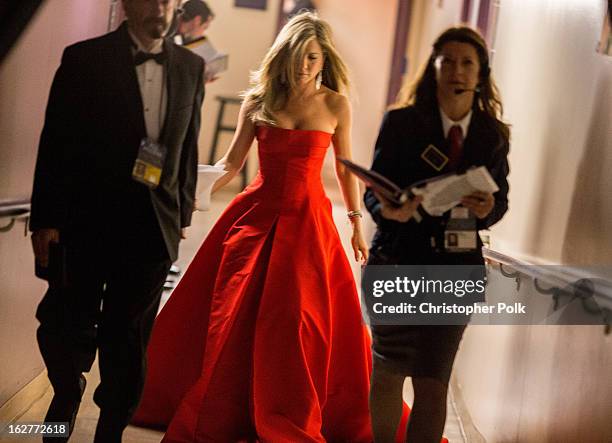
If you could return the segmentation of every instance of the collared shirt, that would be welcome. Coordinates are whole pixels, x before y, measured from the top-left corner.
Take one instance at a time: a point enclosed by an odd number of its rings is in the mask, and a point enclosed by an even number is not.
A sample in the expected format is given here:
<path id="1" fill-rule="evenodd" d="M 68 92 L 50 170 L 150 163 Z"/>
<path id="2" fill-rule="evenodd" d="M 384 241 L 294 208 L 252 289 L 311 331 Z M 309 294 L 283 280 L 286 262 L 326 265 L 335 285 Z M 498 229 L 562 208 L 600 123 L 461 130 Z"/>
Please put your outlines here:
<path id="1" fill-rule="evenodd" d="M 472 114 L 472 110 L 469 111 L 464 118 L 458 121 L 455 121 L 449 118 L 444 112 L 441 107 L 439 107 L 443 128 L 445 138 L 448 138 L 448 134 L 452 126 L 457 125 L 461 126 L 463 138 L 464 139 L 466 138 Z"/>
<path id="2" fill-rule="evenodd" d="M 157 141 L 159 138 L 163 125 L 167 109 L 167 87 L 165 79 L 165 71 L 164 66 L 159 64 L 153 60 L 149 60 L 135 67 L 142 99 L 147 136 L 151 139 Z M 132 55 L 139 51 L 154 53 L 154 54 L 162 52 L 163 48 L 163 40 L 161 40 L 147 51 L 135 35 L 128 29 L 129 34 L 136 47 L 132 49 Z"/>

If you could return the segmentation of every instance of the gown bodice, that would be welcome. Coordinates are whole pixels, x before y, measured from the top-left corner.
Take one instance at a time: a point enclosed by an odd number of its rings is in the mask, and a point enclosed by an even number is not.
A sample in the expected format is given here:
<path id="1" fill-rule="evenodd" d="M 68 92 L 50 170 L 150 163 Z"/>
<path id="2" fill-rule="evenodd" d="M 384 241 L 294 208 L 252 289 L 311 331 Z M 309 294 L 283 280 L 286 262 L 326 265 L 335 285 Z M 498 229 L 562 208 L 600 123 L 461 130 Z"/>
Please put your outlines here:
<path id="1" fill-rule="evenodd" d="M 332 134 L 316 130 L 302 130 L 265 126 L 257 126 L 256 131 L 260 168 L 255 179 L 246 191 L 264 199 L 266 204 L 276 206 L 283 209 L 294 208 L 304 203 L 326 198 L 321 180 L 321 170 L 326 153 L 331 141 Z"/>

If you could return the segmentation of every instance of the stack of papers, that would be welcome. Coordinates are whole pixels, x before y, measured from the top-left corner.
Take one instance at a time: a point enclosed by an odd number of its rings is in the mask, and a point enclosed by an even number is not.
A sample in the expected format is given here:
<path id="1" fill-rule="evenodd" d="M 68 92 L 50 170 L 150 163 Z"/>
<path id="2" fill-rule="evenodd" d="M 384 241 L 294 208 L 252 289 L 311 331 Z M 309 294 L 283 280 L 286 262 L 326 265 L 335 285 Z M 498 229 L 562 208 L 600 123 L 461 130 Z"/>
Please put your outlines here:
<path id="1" fill-rule="evenodd" d="M 498 186 L 492 178 L 485 166 L 481 166 L 467 170 L 464 174 L 453 174 L 437 179 L 428 181 L 423 187 L 415 186 L 411 188 L 412 194 L 424 196 L 421 205 L 426 212 L 433 216 L 439 216 L 456 206 L 460 203 L 462 197 L 472 194 L 476 191 L 480 191 L 488 193 L 493 193 L 499 190 Z"/>
<path id="2" fill-rule="evenodd" d="M 228 55 L 217 51 L 208 38 L 200 44 L 192 48 L 193 51 L 202 57 L 205 61 L 205 77 L 206 81 L 216 77 L 228 68 Z"/>

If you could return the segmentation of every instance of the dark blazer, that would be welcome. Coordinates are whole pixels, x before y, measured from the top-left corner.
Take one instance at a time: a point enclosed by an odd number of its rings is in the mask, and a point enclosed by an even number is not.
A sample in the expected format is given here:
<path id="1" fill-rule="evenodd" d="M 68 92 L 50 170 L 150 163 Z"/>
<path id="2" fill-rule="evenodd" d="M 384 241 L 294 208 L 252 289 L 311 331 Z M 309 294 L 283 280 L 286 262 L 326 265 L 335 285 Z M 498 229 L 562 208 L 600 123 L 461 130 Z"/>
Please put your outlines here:
<path id="1" fill-rule="evenodd" d="M 203 98 L 203 59 L 166 39 L 164 47 L 168 57 L 166 63 L 167 109 L 159 141 L 168 148 L 160 184 L 154 191 L 131 179 L 131 174 L 141 139 L 146 136 L 143 108 L 126 22 L 119 29 L 103 36 L 75 44 L 65 49 L 60 66 L 53 81 L 41 137 L 34 181 L 30 229 L 57 228 L 63 237 L 79 234 L 101 238 L 118 246 L 147 244 L 147 237 L 162 237 L 170 259 L 176 260 L 181 227 L 190 225 L 197 174 L 197 143 L 200 124 L 200 111 Z"/>
<path id="2" fill-rule="evenodd" d="M 414 106 L 388 111 L 384 117 L 376 144 L 372 169 L 384 175 L 401 187 L 407 187 L 415 182 L 451 171 L 446 167 L 441 171 L 437 171 L 420 158 L 421 153 L 430 143 L 448 155 L 449 147 L 444 135 L 440 114 L 438 108 L 424 110 Z M 432 237 L 441 239 L 450 211 L 440 217 L 432 217 L 425 213 L 420 224 L 412 219 L 404 223 L 384 219 L 380 213 L 380 204 L 373 192 L 368 189 L 364 198 L 366 206 L 378 226 L 372 245 L 372 254 L 390 258 L 399 264 L 451 264 L 456 257 L 464 264 L 480 263 L 482 259 L 479 242 L 478 252 L 474 254 L 448 254 L 444 257 L 437 253 L 432 245 Z M 509 169 L 507 158 L 509 144 L 501 135 L 494 120 L 482 111 L 474 109 L 463 147 L 464 156 L 457 170 L 462 171 L 472 166 L 486 165 L 500 189 L 494 194 L 495 205 L 491 213 L 484 219 L 477 221 L 478 229 L 487 228 L 501 219 L 508 207 L 508 184 L 506 179 Z"/>

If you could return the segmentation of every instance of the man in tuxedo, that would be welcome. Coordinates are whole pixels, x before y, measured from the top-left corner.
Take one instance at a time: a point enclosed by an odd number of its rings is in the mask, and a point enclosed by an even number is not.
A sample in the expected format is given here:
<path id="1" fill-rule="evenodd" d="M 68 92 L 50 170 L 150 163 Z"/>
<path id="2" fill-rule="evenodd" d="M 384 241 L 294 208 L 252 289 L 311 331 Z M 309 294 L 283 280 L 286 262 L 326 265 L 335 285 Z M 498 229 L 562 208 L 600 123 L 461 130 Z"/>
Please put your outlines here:
<path id="1" fill-rule="evenodd" d="M 45 421 L 69 422 L 71 432 L 86 382 L 82 373 L 89 371 L 98 349 L 101 382 L 95 391 L 94 400 L 101 410 L 95 437 L 97 443 L 118 442 L 139 401 L 145 377 L 146 347 L 169 266 L 177 257 L 179 241 L 191 219 L 197 171 L 197 143 L 203 94 L 203 59 L 165 38 L 178 6 L 178 0 L 122 0 L 127 19 L 115 32 L 67 47 L 52 85 L 39 147 L 32 198 L 31 230 L 38 271 L 48 274 L 49 288 L 37 310 L 39 346 L 55 393 Z"/>

